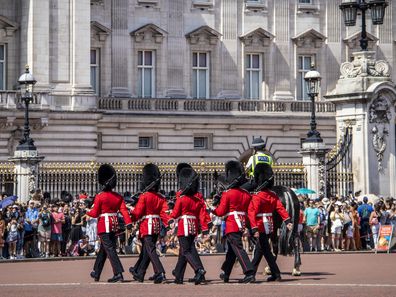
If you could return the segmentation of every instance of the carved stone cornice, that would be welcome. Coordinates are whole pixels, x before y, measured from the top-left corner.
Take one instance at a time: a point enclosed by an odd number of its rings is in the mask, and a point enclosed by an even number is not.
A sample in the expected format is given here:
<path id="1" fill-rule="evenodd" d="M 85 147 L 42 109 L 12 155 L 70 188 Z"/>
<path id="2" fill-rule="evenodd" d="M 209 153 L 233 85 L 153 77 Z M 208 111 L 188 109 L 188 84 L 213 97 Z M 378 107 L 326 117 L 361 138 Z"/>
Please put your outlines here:
<path id="1" fill-rule="evenodd" d="M 99 41 L 105 41 L 107 37 L 111 32 L 111 29 L 110 29 L 96 21 L 91 21 L 91 30 L 94 30 L 98 36 Z"/>
<path id="2" fill-rule="evenodd" d="M 152 41 L 156 43 L 162 43 L 164 38 L 168 33 L 167 32 L 156 25 L 151 23 L 150 23 L 138 28 L 130 33 L 130 35 L 134 37 L 135 41 L 135 42 L 139 43 L 145 41 Z"/>
<path id="3" fill-rule="evenodd" d="M 4 16 L 0 15 L 0 29 L 3 29 L 5 32 L 5 36 L 9 37 L 13 35 L 15 30 L 17 30 L 19 26 L 18 23 L 15 22 L 11 20 Z"/>
<path id="4" fill-rule="evenodd" d="M 344 39 L 343 38 L 343 42 L 347 45 L 349 49 L 360 49 L 360 43 L 361 35 L 361 31 L 359 31 Z M 368 48 L 370 50 L 374 49 L 375 44 L 376 44 L 379 39 L 371 33 L 367 32 Z"/>
<path id="5" fill-rule="evenodd" d="M 218 41 L 222 35 L 219 32 L 208 26 L 202 26 L 186 34 L 185 36 L 188 40 L 190 44 L 204 44 L 213 45 L 217 44 Z"/>
<path id="6" fill-rule="evenodd" d="M 341 74 L 340 79 L 371 76 L 376 77 L 390 77 L 390 66 L 388 62 L 384 60 L 375 60 L 375 52 L 366 51 L 364 52 L 357 52 L 353 53 L 354 59 L 352 62 L 345 62 L 341 64 L 340 69 Z"/>
<path id="7" fill-rule="evenodd" d="M 271 42 L 275 36 L 261 27 L 259 27 L 255 29 L 250 31 L 239 37 L 241 41 L 245 44 L 245 46 L 257 45 L 264 46 L 269 46 Z"/>
<path id="8" fill-rule="evenodd" d="M 322 34 L 314 29 L 309 29 L 292 38 L 293 41 L 298 47 L 313 48 L 311 47 L 318 48 L 322 47 L 327 37 Z"/>

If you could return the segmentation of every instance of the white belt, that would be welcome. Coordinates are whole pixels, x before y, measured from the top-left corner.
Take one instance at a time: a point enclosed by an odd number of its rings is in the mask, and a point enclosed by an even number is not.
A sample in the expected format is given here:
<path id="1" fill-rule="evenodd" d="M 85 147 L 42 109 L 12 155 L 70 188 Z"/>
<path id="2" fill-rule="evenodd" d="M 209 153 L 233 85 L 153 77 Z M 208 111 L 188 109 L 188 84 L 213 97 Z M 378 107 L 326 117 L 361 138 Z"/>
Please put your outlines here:
<path id="1" fill-rule="evenodd" d="M 184 234 L 186 237 L 189 236 L 188 223 L 188 219 L 196 219 L 196 216 L 188 215 L 183 215 L 179 217 L 178 216 L 177 221 L 180 219 L 183 219 Z"/>
<path id="2" fill-rule="evenodd" d="M 142 220 L 147 219 L 148 219 L 148 235 L 152 235 L 152 229 L 153 223 L 153 219 L 156 218 L 160 219 L 160 216 L 158 215 L 146 215 L 141 218 Z"/>
<path id="3" fill-rule="evenodd" d="M 233 215 L 239 229 L 242 230 L 242 225 L 241 221 L 239 217 L 239 215 L 244 216 L 246 216 L 246 212 L 238 211 L 233 211 L 228 213 L 224 216 L 227 217 L 231 215 Z"/>
<path id="4" fill-rule="evenodd" d="M 105 217 L 105 227 L 106 233 L 109 233 L 110 231 L 109 217 L 115 217 L 113 216 L 117 217 L 117 213 L 104 213 L 99 216 L 101 217 Z"/>
<path id="5" fill-rule="evenodd" d="M 263 221 L 264 229 L 266 230 L 264 230 L 266 234 L 270 234 L 272 231 L 272 220 L 270 221 L 269 222 L 268 218 L 273 216 L 272 213 L 259 213 L 261 214 L 257 214 L 256 217 L 263 217 Z"/>

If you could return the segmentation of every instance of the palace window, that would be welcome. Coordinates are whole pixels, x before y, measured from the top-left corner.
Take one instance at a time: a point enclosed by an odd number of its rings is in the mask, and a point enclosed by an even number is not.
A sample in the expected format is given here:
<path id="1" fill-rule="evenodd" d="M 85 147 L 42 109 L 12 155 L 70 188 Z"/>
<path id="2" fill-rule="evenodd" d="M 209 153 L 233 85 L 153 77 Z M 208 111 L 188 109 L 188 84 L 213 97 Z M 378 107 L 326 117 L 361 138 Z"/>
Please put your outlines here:
<path id="1" fill-rule="evenodd" d="M 96 95 L 100 95 L 100 57 L 99 53 L 100 53 L 99 49 L 91 49 L 90 66 L 90 78 L 91 86 L 94 91 Z"/>
<path id="2" fill-rule="evenodd" d="M 208 137 L 203 137 L 199 136 L 201 137 L 194 137 L 194 149 L 208 149 Z"/>
<path id="3" fill-rule="evenodd" d="M 192 71 L 193 69 L 192 78 L 192 98 L 209 98 L 209 53 L 205 52 L 193 52 L 193 56 Z"/>
<path id="4" fill-rule="evenodd" d="M 247 54 L 245 57 L 245 98 L 250 99 L 260 99 L 260 90 L 262 78 L 262 59 L 260 54 Z"/>
<path id="5" fill-rule="evenodd" d="M 155 95 L 155 67 L 154 69 L 155 61 L 155 55 L 154 51 L 141 50 L 143 51 L 138 51 L 138 89 L 138 96 L 142 98 L 153 98 Z"/>
<path id="6" fill-rule="evenodd" d="M 4 44 L 0 44 L 0 90 L 5 90 L 6 86 L 6 48 Z"/>
<path id="7" fill-rule="evenodd" d="M 305 83 L 304 77 L 307 72 L 311 70 L 311 64 L 314 63 L 314 56 L 312 55 L 302 55 L 298 56 L 298 63 L 297 84 L 297 99 L 300 100 L 310 100 L 309 96 L 307 94 L 306 81 Z"/>
<path id="8" fill-rule="evenodd" d="M 312 4 L 313 1 L 311 0 L 299 0 L 298 2 L 301 4 Z"/>
<path id="9" fill-rule="evenodd" d="M 153 149 L 154 147 L 154 140 L 152 136 L 141 136 L 143 137 L 139 137 L 139 149 Z"/>

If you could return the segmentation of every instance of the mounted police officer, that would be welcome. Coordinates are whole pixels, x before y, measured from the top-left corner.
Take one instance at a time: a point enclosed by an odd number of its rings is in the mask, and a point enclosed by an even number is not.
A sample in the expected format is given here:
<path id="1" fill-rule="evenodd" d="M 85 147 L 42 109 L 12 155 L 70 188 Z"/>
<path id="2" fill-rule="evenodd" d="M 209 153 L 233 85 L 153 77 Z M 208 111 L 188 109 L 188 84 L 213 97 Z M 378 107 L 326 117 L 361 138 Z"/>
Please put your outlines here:
<path id="1" fill-rule="evenodd" d="M 249 178 L 253 179 L 254 177 L 254 170 L 257 164 L 267 164 L 271 166 L 273 165 L 273 158 L 265 151 L 266 143 L 261 137 L 258 137 L 253 139 L 252 146 L 254 150 L 254 154 L 250 157 L 247 164 L 246 165 L 246 171 L 249 177 Z"/>
<path id="2" fill-rule="evenodd" d="M 118 211 L 120 211 L 124 219 L 126 227 L 131 230 L 132 226 L 132 222 L 122 196 L 117 193 L 112 191 L 116 186 L 117 180 L 116 172 L 112 166 L 108 164 L 102 164 L 98 171 L 98 181 L 102 188 L 102 192 L 96 195 L 93 209 L 86 213 L 89 216 L 95 218 L 99 217 L 97 225 L 97 232 L 101 242 L 100 249 L 95 262 L 94 268 L 90 275 L 96 281 L 98 282 L 106 259 L 108 257 L 113 270 L 114 276 L 107 281 L 109 282 L 114 282 L 123 281 L 123 277 L 122 273 L 124 270 L 116 251 L 116 246 L 117 238 L 116 233 L 118 226 Z"/>

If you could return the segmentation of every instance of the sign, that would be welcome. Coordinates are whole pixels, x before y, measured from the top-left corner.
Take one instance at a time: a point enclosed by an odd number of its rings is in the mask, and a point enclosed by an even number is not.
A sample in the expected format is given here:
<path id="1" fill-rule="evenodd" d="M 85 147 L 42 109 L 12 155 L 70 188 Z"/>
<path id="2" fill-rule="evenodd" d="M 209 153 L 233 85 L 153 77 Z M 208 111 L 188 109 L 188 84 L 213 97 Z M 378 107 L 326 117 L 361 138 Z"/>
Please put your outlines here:
<path id="1" fill-rule="evenodd" d="M 392 238 L 393 230 L 393 226 L 391 225 L 381 225 L 379 230 L 378 241 L 376 247 L 376 252 L 381 251 L 389 252 L 391 242 Z"/>

